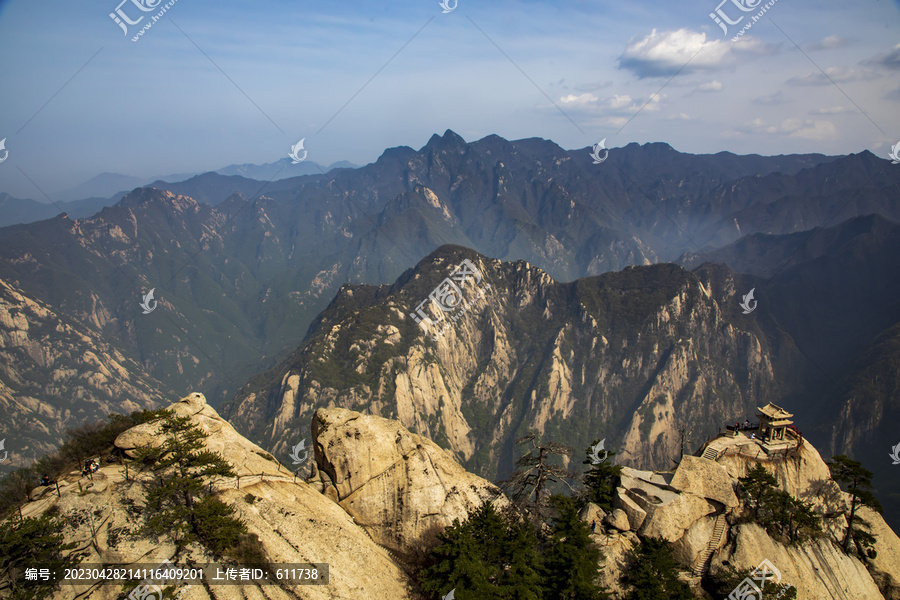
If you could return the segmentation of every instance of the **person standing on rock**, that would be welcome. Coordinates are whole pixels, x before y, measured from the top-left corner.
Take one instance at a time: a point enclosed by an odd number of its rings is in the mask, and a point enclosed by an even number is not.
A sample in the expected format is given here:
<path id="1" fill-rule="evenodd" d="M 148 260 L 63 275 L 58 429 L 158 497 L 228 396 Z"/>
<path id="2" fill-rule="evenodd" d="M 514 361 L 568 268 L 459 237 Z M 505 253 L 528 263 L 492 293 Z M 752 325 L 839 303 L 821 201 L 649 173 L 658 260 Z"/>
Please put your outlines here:
<path id="1" fill-rule="evenodd" d="M 591 530 L 592 534 L 595 533 L 596 525 L 596 521 L 594 520 L 592 520 L 591 525 Z"/>

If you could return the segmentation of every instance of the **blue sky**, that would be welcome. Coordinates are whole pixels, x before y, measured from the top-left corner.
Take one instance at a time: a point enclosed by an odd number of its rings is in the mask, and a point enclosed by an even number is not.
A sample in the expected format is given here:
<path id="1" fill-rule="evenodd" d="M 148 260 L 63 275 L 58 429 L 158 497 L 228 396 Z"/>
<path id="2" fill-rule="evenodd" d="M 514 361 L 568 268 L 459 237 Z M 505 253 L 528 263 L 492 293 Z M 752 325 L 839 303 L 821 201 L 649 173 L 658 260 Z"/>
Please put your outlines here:
<path id="1" fill-rule="evenodd" d="M 740 12 L 735 3 L 754 6 L 761 0 L 728 0 L 721 8 L 732 19 L 747 15 L 725 35 L 709 16 L 720 0 L 658 1 L 490 1 L 459 0 L 456 9 L 444 15 L 437 0 L 377 2 L 239 1 L 179 0 L 135 43 L 130 39 L 161 7 L 142 13 L 134 3 L 155 6 L 161 0 L 126 0 L 120 9 L 133 20 L 147 16 L 126 35 L 109 16 L 121 0 L 52 1 L 0 0 L 0 139 L 6 138 L 7 160 L 0 164 L 0 192 L 42 200 L 105 171 L 144 177 L 211 170 L 235 163 L 266 163 L 285 157 L 293 144 L 304 137 L 309 159 L 324 164 L 346 159 L 361 165 L 375 160 L 385 148 L 402 145 L 420 148 L 431 135 L 451 128 L 470 142 L 494 132 L 509 139 L 543 136 L 567 148 L 587 147 L 606 137 L 608 147 L 662 140 L 681 151 L 780 154 L 803 152 L 842 154 L 868 149 L 883 157 L 900 136 L 900 1 L 779 0 L 736 43 L 730 39 L 756 12 Z"/>

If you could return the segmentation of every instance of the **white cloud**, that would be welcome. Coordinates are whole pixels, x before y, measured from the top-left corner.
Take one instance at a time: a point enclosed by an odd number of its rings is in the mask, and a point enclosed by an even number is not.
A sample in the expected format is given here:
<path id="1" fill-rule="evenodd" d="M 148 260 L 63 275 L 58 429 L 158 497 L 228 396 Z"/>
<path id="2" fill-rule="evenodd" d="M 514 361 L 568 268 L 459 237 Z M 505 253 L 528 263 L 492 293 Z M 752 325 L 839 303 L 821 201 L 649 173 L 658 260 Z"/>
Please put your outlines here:
<path id="1" fill-rule="evenodd" d="M 700 71 L 709 71 L 727 68 L 734 64 L 736 54 L 743 53 L 760 54 L 771 53 L 774 49 L 751 37 L 743 38 L 736 42 L 720 40 L 707 41 L 706 33 L 693 31 L 683 28 L 678 30 L 658 32 L 655 28 L 649 34 L 639 38 L 633 38 L 627 45 L 619 60 L 619 68 L 631 71 L 641 78 L 670 76 L 680 72 L 685 73 Z"/>
<path id="2" fill-rule="evenodd" d="M 896 44 L 889 52 L 877 54 L 871 58 L 863 61 L 863 64 L 886 68 L 892 70 L 900 70 L 900 44 Z"/>
<path id="3" fill-rule="evenodd" d="M 596 114 L 625 115 L 636 113 L 643 107 L 644 111 L 656 111 L 660 109 L 662 100 L 667 99 L 667 94 L 658 94 L 643 100 L 638 100 L 627 94 L 615 94 L 609 97 L 601 98 L 589 93 L 585 93 L 578 95 L 571 94 L 560 98 L 559 103 L 565 109 L 579 109 Z"/>
<path id="4" fill-rule="evenodd" d="M 806 120 L 802 125 L 790 133 L 790 137 L 797 137 L 816 141 L 820 141 L 837 138 L 837 131 L 835 125 L 829 121 L 812 120 Z"/>
<path id="5" fill-rule="evenodd" d="M 593 106 L 599 101 L 598 97 L 590 93 L 583 93 L 578 95 L 572 94 L 560 98 L 559 102 L 563 105 L 573 107 L 578 107 Z"/>
<path id="6" fill-rule="evenodd" d="M 697 91 L 706 92 L 715 92 L 722 91 L 724 87 L 722 83 L 718 80 L 714 80 L 714 81 L 702 84 L 696 88 Z"/>
<path id="7" fill-rule="evenodd" d="M 757 118 L 739 129 L 733 133 L 756 134 L 762 134 L 801 138 L 816 141 L 820 141 L 837 138 L 837 128 L 830 121 L 792 118 L 783 120 L 781 124 L 771 124 Z"/>
<path id="8" fill-rule="evenodd" d="M 842 106 L 834 106 L 832 107 L 824 107 L 814 110 L 810 111 L 809 114 L 818 115 L 826 115 L 839 114 L 849 112 L 849 110 Z"/>
<path id="9" fill-rule="evenodd" d="M 635 98 L 628 94 L 614 94 L 608 97 L 599 97 L 590 93 L 585 93 L 580 95 L 570 94 L 560 98 L 558 102 L 559 107 L 566 112 L 584 119 L 590 119 L 597 125 L 613 127 L 621 127 L 638 112 L 649 113 L 660 111 L 664 105 L 667 95 L 663 94 L 654 95 L 648 98 Z M 548 109 L 549 105 L 540 108 Z"/>
<path id="10" fill-rule="evenodd" d="M 829 67 L 824 70 L 824 74 L 821 72 L 810 72 L 805 75 L 792 77 L 787 80 L 786 84 L 797 86 L 822 86 L 831 84 L 832 82 L 837 83 L 871 80 L 882 76 L 870 69 L 862 68 L 862 69 L 838 67 Z"/>
<path id="11" fill-rule="evenodd" d="M 780 90 L 772 94 L 760 97 L 755 99 L 754 102 L 758 104 L 772 106 L 780 105 L 788 103 L 789 101 Z"/>
<path id="12" fill-rule="evenodd" d="M 850 40 L 834 35 L 830 35 L 817 42 L 813 43 L 808 46 L 808 49 L 812 51 L 820 51 L 841 48 L 849 45 Z"/>
<path id="13" fill-rule="evenodd" d="M 620 95 L 616 94 L 609 100 L 608 104 L 610 108 L 615 109 L 620 109 L 628 106 L 633 104 L 633 99 L 628 95 Z"/>

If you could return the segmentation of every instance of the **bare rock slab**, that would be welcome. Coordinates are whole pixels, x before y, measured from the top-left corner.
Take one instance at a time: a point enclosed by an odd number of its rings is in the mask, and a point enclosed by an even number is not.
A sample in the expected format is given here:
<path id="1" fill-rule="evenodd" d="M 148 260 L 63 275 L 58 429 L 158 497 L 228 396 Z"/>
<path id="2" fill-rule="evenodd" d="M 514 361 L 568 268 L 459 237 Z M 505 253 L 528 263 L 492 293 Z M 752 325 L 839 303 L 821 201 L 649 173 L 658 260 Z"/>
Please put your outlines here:
<path id="1" fill-rule="evenodd" d="M 456 519 L 465 520 L 470 511 L 486 502 L 492 502 L 499 507 L 509 503 L 495 485 L 465 471 L 453 457 L 430 440 L 410 432 L 400 422 L 362 414 L 342 408 L 318 409 L 313 421 L 314 448 L 318 470 L 328 475 L 337 493 L 338 503 L 380 544 L 396 552 L 407 553 Z"/>
<path id="2" fill-rule="evenodd" d="M 714 461 L 698 457 L 684 455 L 669 485 L 673 488 L 683 492 L 689 492 L 697 496 L 714 500 L 730 508 L 738 506 L 739 502 L 732 485 L 732 480 L 727 471 Z"/>

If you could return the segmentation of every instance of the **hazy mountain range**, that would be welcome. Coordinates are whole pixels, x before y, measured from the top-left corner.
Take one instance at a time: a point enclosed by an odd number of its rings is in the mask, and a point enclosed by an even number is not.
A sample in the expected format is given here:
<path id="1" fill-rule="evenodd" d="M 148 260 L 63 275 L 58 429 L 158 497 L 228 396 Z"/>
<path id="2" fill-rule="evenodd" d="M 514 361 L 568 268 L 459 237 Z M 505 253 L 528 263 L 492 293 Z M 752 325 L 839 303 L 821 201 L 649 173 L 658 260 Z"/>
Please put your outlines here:
<path id="1" fill-rule="evenodd" d="M 588 149 L 567 150 L 538 138 L 510 141 L 493 135 L 469 144 L 450 130 L 420 148 L 391 148 L 371 165 L 267 181 L 231 174 L 209 173 L 135 190 L 88 218 L 61 216 L 0 229 L 0 279 L 135 362 L 122 366 L 133 381 L 159 382 L 158 394 L 174 389 L 202 391 L 215 406 L 230 400 L 226 412 L 256 440 L 281 449 L 314 407 L 334 402 L 392 415 L 439 440 L 480 473 L 499 473 L 509 461 L 509 437 L 532 425 L 577 444 L 607 435 L 635 465 L 658 466 L 672 459 L 679 427 L 689 427 L 695 444 L 726 421 L 750 416 L 756 403 L 779 402 L 797 414 L 798 424 L 822 450 L 849 451 L 871 444 L 873 460 L 887 462 L 889 423 L 879 419 L 849 420 L 839 415 L 888 414 L 898 399 L 888 366 L 895 358 L 897 227 L 900 217 L 900 169 L 868 152 L 835 158 L 821 155 L 755 156 L 684 154 L 661 142 L 614 149 L 603 164 L 593 165 Z M 495 290 L 474 314 L 462 318 L 464 333 L 435 343 L 422 339 L 408 315 L 464 256 L 479 263 Z M 3 383 L 17 407 L 65 415 L 64 399 L 23 385 L 39 365 L 53 378 L 47 357 L 9 351 Z M 19 427 L 5 447 L 46 445 L 48 432 Z M 31 337 L 31 320 L 15 307 L 7 308 L 10 337 Z M 408 380 L 444 386 L 411 388 L 406 404 L 397 403 L 402 370 Z M 746 316 L 737 303 L 753 288 L 759 306 Z M 158 305 L 147 315 L 139 304 L 152 288 Z M 53 332 L 44 328 L 41 347 L 54 348 Z"/>
<path id="2" fill-rule="evenodd" d="M 456 246 L 443 246 L 389 286 L 345 286 L 312 327 L 306 341 L 274 369 L 252 380 L 223 410 L 240 429 L 275 452 L 285 452 L 307 433 L 309 418 L 319 406 L 338 406 L 399 419 L 454 452 L 464 465 L 487 478 L 503 478 L 512 468 L 515 440 L 532 428 L 581 450 L 600 437 L 619 452 L 618 462 L 641 468 L 668 469 L 679 458 L 682 442 L 689 453 L 730 423 L 755 418 L 756 408 L 772 401 L 790 409 L 803 433 L 826 452 L 859 455 L 876 474 L 888 476 L 891 465 L 884 452 L 895 443 L 892 416 L 900 407 L 897 383 L 900 281 L 900 225 L 870 215 L 806 234 L 768 236 L 756 246 L 765 248 L 768 276 L 740 275 L 726 265 L 706 263 L 690 272 L 671 264 L 636 267 L 562 284 L 524 262 L 503 263 Z M 446 323 L 446 332 L 416 324 L 411 313 L 464 259 L 475 265 L 489 289 L 480 299 L 463 289 L 470 308 Z M 893 509 L 900 508 L 890 476 L 882 478 L 883 499 Z M 754 289 L 750 314 L 741 309 L 742 297 Z"/>
<path id="3" fill-rule="evenodd" d="M 0 226 L 28 223 L 52 217 L 64 212 L 73 218 L 84 218 L 93 215 L 104 207 L 115 205 L 127 192 L 136 188 L 149 185 L 158 187 L 166 182 L 178 182 L 195 177 L 199 173 L 183 173 L 147 178 L 143 178 L 113 173 L 102 173 L 79 185 L 53 194 L 52 201 L 15 198 L 0 191 Z M 303 175 L 326 173 L 335 168 L 355 168 L 349 161 L 340 161 L 325 167 L 313 161 L 303 161 L 295 166 L 288 157 L 272 163 L 230 165 L 212 172 L 227 176 L 236 175 L 265 182 Z"/>

